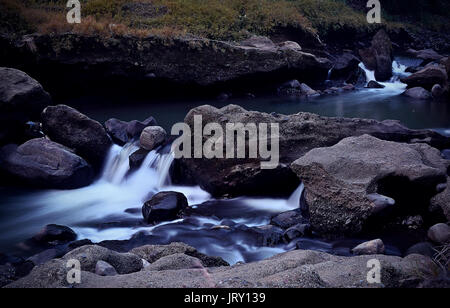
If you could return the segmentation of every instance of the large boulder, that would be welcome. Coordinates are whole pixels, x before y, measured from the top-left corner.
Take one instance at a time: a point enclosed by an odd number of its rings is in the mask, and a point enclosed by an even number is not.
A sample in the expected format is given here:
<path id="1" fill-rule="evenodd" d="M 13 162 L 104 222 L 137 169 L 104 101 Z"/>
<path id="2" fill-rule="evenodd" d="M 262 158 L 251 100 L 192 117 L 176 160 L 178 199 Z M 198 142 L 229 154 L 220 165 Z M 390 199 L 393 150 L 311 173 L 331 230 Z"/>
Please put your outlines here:
<path id="1" fill-rule="evenodd" d="M 360 57 L 367 68 L 375 71 L 375 76 L 376 80 L 381 81 L 387 80 L 392 77 L 392 64 L 393 58 L 392 54 L 393 50 L 391 41 L 386 31 L 382 29 L 377 32 L 373 39 L 370 47 L 365 49 L 361 49 L 359 52 Z"/>
<path id="2" fill-rule="evenodd" d="M 427 212 L 427 208 L 430 200 L 436 192 L 436 186 L 446 180 L 447 169 L 450 165 L 448 161 L 441 158 L 439 151 L 424 144 L 408 144 L 384 141 L 368 135 L 347 138 L 332 147 L 314 149 L 293 163 L 292 168 L 305 184 L 305 197 L 309 210 L 311 224 L 314 230 L 322 234 L 333 235 L 356 234 L 367 228 L 371 220 L 389 214 L 388 218 L 400 213 L 410 215 Z M 382 195 L 390 197 L 395 200 L 395 206 L 390 203 L 377 204 L 375 196 Z M 374 224 L 374 228 L 379 228 L 378 224 Z"/>
<path id="3" fill-rule="evenodd" d="M 1 168 L 11 175 L 28 184 L 39 187 L 43 187 L 63 189 L 71 189 L 86 186 L 92 183 L 93 179 L 93 171 L 90 165 L 83 159 L 75 154 L 69 149 L 61 145 L 44 138 L 33 139 L 19 146 L 15 145 L 10 145 L 3 147 L 0 151 Z"/>
<path id="4" fill-rule="evenodd" d="M 342 79 L 346 80 L 357 71 L 359 70 L 359 63 L 361 62 L 356 56 L 349 52 L 346 52 L 339 56 L 338 56 L 334 62 L 330 77 L 332 79 Z"/>
<path id="5" fill-rule="evenodd" d="M 57 242 L 64 243 L 75 241 L 77 237 L 76 233 L 70 228 L 66 226 L 57 225 L 53 224 L 49 224 L 44 227 L 40 232 L 33 237 L 34 240 L 38 242 L 45 243 Z"/>
<path id="6" fill-rule="evenodd" d="M 274 169 L 261 169 L 261 158 L 254 159 L 190 158 L 177 159 L 175 163 L 182 177 L 173 177 L 174 182 L 182 183 L 186 178 L 193 179 L 204 189 L 216 196 L 263 195 L 287 195 L 293 192 L 299 185 L 298 177 L 289 169 L 289 164 L 312 149 L 318 147 L 332 146 L 347 137 L 369 134 L 381 139 L 402 142 L 426 142 L 435 147 L 442 149 L 450 147 L 450 138 L 444 137 L 435 132 L 424 130 L 410 130 L 395 121 L 386 121 L 380 122 L 373 120 L 322 117 L 318 115 L 307 113 L 300 113 L 292 115 L 270 114 L 253 111 L 248 111 L 239 106 L 231 105 L 219 109 L 206 105 L 192 109 L 185 118 L 185 122 L 190 126 L 193 135 L 198 134 L 194 129 L 194 116 L 202 115 L 203 128 L 207 123 L 219 123 L 225 132 L 226 123 L 241 123 L 245 125 L 249 123 L 270 123 L 279 124 L 279 158 L 280 164 Z M 270 137 L 260 136 L 261 140 L 271 143 Z M 203 143 L 211 136 L 202 136 Z M 193 156 L 194 143 L 192 142 L 191 158 Z"/>
<path id="7" fill-rule="evenodd" d="M 438 272 L 438 267 L 427 257 L 414 254 L 404 258 L 392 256 L 378 255 L 347 257 L 334 256 L 321 252 L 306 250 L 296 250 L 274 256 L 262 261 L 228 267 L 210 268 L 206 270 L 196 267 L 194 260 L 181 255 L 176 255 L 157 262 L 153 268 L 148 267 L 144 270 L 126 275 L 120 275 L 103 277 L 84 270 L 81 274 L 81 284 L 69 284 L 67 280 L 67 274 L 70 269 L 64 260 L 53 260 L 45 264 L 35 267 L 29 275 L 7 286 L 9 288 L 53 288 L 57 287 L 92 288 L 121 288 L 125 287 L 146 288 L 235 288 L 301 288 L 322 287 L 335 288 L 354 287 L 358 288 L 407 287 L 415 287 L 433 277 L 433 273 Z M 373 259 L 379 260 L 380 270 L 380 281 L 368 281 L 368 274 L 371 269 L 376 272 L 376 268 L 367 267 L 376 265 Z"/>
<path id="8" fill-rule="evenodd" d="M 423 60 L 422 64 L 420 65 L 425 65 L 431 62 L 440 60 L 444 57 L 432 49 L 416 50 L 412 49 L 408 49 L 407 52 L 409 55 L 420 59 Z"/>
<path id="9" fill-rule="evenodd" d="M 44 133 L 49 136 L 51 140 L 55 141 L 75 150 L 77 154 L 83 157 L 96 167 L 101 166 L 112 144 L 111 138 L 110 138 L 101 124 L 72 108 L 64 105 L 46 107 L 41 116 Z"/>
<path id="10" fill-rule="evenodd" d="M 144 219 L 147 223 L 154 223 L 173 220 L 181 217 L 182 212 L 188 207 L 188 202 L 186 197 L 182 193 L 174 192 L 160 192 L 152 197 L 151 199 L 144 204 L 142 208 L 142 212 Z"/>
<path id="11" fill-rule="evenodd" d="M 328 70 L 332 67 L 330 61 L 299 50 L 285 45 L 261 46 L 257 43 L 243 45 L 236 43 L 227 42 L 189 36 L 170 38 L 165 38 L 158 36 L 148 36 L 144 38 L 129 36 L 123 36 L 119 39 L 105 36 L 91 36 L 72 34 L 54 35 L 31 35 L 27 37 L 27 41 L 35 46 L 37 51 L 40 62 L 51 62 L 56 66 L 64 66 L 69 64 L 73 67 L 91 68 L 95 72 L 98 67 L 105 76 L 153 77 L 183 84 L 193 84 L 205 86 L 247 78 L 255 81 L 258 74 L 266 75 L 267 84 L 271 77 L 278 78 L 281 72 L 306 76 L 310 79 L 322 80 L 326 78 Z M 262 79 L 257 78 L 259 85 Z M 22 51 L 28 53 L 25 47 Z"/>
<path id="12" fill-rule="evenodd" d="M 430 227 L 427 233 L 428 238 L 433 242 L 438 244 L 441 245 L 450 244 L 450 228 L 447 224 L 443 223 L 439 223 Z"/>
<path id="13" fill-rule="evenodd" d="M 424 88 L 430 92 L 432 88 L 436 83 L 444 87 L 446 85 L 448 77 L 446 71 L 442 68 L 438 66 L 429 66 L 407 77 L 401 79 L 402 82 L 407 84 L 409 88 L 420 87 Z"/>
<path id="14" fill-rule="evenodd" d="M 25 123 L 32 120 L 38 120 L 41 112 L 45 107 L 51 104 L 51 100 L 50 96 L 42 87 L 38 82 L 23 72 L 15 69 L 0 67 L 0 145 L 9 142 L 18 142 L 22 141 L 25 128 Z"/>

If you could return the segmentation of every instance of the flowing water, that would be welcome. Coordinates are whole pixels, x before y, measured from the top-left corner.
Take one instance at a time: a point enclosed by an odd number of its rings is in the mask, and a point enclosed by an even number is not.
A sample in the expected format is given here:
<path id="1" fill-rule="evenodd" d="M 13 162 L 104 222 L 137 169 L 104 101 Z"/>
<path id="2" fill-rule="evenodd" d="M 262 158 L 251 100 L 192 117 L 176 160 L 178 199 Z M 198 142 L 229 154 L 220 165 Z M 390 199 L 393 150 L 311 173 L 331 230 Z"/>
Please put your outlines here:
<path id="1" fill-rule="evenodd" d="M 167 244 L 173 241 L 182 241 L 195 247 L 203 253 L 222 257 L 231 263 L 259 260 L 295 248 L 295 244 L 264 247 L 258 243 L 254 234 L 247 229 L 270 223 L 270 218 L 278 213 L 298 208 L 303 186 L 299 187 L 289 199 L 250 198 L 244 197 L 228 200 L 216 200 L 199 187 L 180 187 L 171 184 L 169 172 L 174 157 L 166 148 L 152 151 L 138 170 L 130 174 L 128 156 L 139 148 L 131 142 L 123 147 L 113 146 L 106 160 L 102 175 L 95 183 L 85 188 L 64 191 L 58 190 L 39 191 L 0 189 L 0 252 L 21 252 L 16 244 L 36 234 L 44 225 L 52 223 L 70 226 L 76 231 L 79 239 L 87 238 L 95 242 L 107 240 L 126 240 L 132 237 L 145 237 L 147 243 Z M 431 128 L 450 135 L 450 107 L 446 104 L 408 99 L 400 95 L 406 88 L 398 79 L 405 74 L 406 65 L 411 65 L 408 59 L 397 59 L 393 65 L 394 78 L 385 84 L 385 89 L 365 89 L 350 93 L 307 100 L 272 98 L 219 102 L 170 102 L 170 110 L 167 105 L 152 104 L 143 106 L 137 102 L 133 106 L 118 107 L 113 104 L 105 110 L 105 105 L 97 110 L 94 104 L 82 111 L 101 121 L 111 117 L 116 117 L 126 120 L 143 119 L 143 115 L 152 115 L 168 130 L 173 122 L 182 121 L 189 109 L 207 103 L 220 107 L 229 103 L 236 103 L 248 109 L 289 114 L 305 111 L 331 116 L 374 118 L 379 120 L 398 119 L 411 128 Z M 192 209 L 190 217 L 153 226 L 145 225 L 142 220 L 141 208 L 143 203 L 159 191 L 177 191 L 185 194 Z M 300 247 L 346 255 L 356 241 L 329 242 L 315 238 L 304 238 L 300 240 Z M 388 243 L 388 253 L 400 255 L 400 249 Z M 374 80 L 373 73 L 361 65 L 366 73 L 367 81 Z M 89 100 L 94 98 L 84 98 L 85 106 Z"/>

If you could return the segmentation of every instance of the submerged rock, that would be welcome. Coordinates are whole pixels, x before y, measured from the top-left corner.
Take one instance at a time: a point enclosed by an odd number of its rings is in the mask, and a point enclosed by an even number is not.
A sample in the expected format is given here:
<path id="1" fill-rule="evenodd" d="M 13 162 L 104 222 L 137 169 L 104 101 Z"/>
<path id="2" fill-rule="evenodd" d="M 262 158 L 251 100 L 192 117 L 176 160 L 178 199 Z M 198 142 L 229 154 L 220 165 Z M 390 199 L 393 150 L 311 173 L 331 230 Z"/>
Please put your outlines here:
<path id="1" fill-rule="evenodd" d="M 305 198 L 309 209 L 310 221 L 314 231 L 324 234 L 333 235 L 358 233 L 363 229 L 370 218 L 383 213 L 372 194 L 377 193 L 390 197 L 396 201 L 396 211 L 413 214 L 420 212 L 426 212 L 429 201 L 435 193 L 436 185 L 445 181 L 449 162 L 441 158 L 439 151 L 424 144 L 409 144 L 384 141 L 368 135 L 347 138 L 332 147 L 314 149 L 293 163 L 292 168 L 305 184 Z"/>
<path id="2" fill-rule="evenodd" d="M 380 239 L 376 239 L 371 241 L 365 242 L 357 246 L 352 249 L 352 252 L 357 255 L 369 255 L 384 254 L 385 250 L 384 242 Z"/>
<path id="3" fill-rule="evenodd" d="M 401 142 L 424 142 L 440 149 L 450 148 L 450 139 L 432 131 L 424 130 L 409 130 L 398 122 L 389 120 L 381 122 L 363 119 L 330 118 L 308 113 L 300 113 L 292 115 L 271 114 L 253 111 L 248 111 L 238 105 L 229 105 L 220 109 L 206 105 L 192 109 L 185 118 L 185 122 L 190 126 L 193 135 L 200 133 L 194 130 L 194 116 L 202 115 L 203 128 L 207 123 L 220 123 L 225 133 L 226 123 L 241 123 L 245 125 L 253 123 L 273 123 L 279 125 L 279 163 L 275 169 L 261 169 L 261 162 L 268 161 L 259 156 L 255 159 L 196 158 L 182 158 L 175 161 L 179 176 L 172 179 L 177 183 L 182 183 L 186 179 L 192 179 L 203 188 L 215 196 L 264 195 L 289 195 L 297 188 L 300 183 L 297 177 L 290 169 L 289 164 L 312 149 L 334 145 L 346 137 L 370 134 L 380 139 Z M 269 144 L 273 141 L 270 136 L 259 135 L 261 139 Z M 211 136 L 201 136 L 204 144 Z M 192 142 L 190 151 L 192 157 L 194 152 Z M 245 152 L 248 153 L 248 141 Z"/>
<path id="4" fill-rule="evenodd" d="M 188 206 L 187 198 L 181 193 L 177 192 L 159 192 L 143 205 L 142 212 L 144 219 L 147 223 L 153 223 L 165 221 L 169 221 L 174 220 L 181 217 L 182 213 Z"/>
<path id="5" fill-rule="evenodd" d="M 297 250 L 284 253 L 262 261 L 228 267 L 210 268 L 206 273 L 204 269 L 192 268 L 195 263 L 190 263 L 185 256 L 173 256 L 167 260 L 168 268 L 182 268 L 180 269 L 169 269 L 165 266 L 157 267 L 125 275 L 104 277 L 88 272 L 82 272 L 81 283 L 71 285 L 66 281 L 68 270 L 65 260 L 54 260 L 35 268 L 28 276 L 8 285 L 8 288 L 67 287 L 83 288 L 90 287 L 114 288 L 127 287 L 145 287 L 149 288 L 166 287 L 197 287 L 222 288 L 230 287 L 234 288 L 251 287 L 256 288 L 287 287 L 360 287 L 403 287 L 407 282 L 409 287 L 417 286 L 438 271 L 437 266 L 427 257 L 416 255 L 411 255 L 405 258 L 381 255 L 372 256 L 339 257 L 320 252 L 305 250 Z M 381 269 L 381 283 L 370 284 L 367 280 L 368 261 L 375 258 L 380 261 Z"/>
<path id="6" fill-rule="evenodd" d="M 112 144 L 112 142 L 106 131 L 100 123 L 89 118 L 85 115 L 70 107 L 65 105 L 59 105 L 48 107 L 44 110 L 41 115 L 44 133 L 53 140 L 75 150 L 81 156 L 97 167 L 101 166 Z"/>
<path id="7" fill-rule="evenodd" d="M 3 147 L 0 151 L 1 168 L 11 175 L 28 184 L 39 187 L 55 188 L 60 189 L 70 189 L 79 188 L 91 184 L 94 178 L 91 166 L 83 159 L 72 152 L 68 148 L 44 138 L 39 139 L 33 139 L 19 146 L 15 145 L 10 145 Z"/>
<path id="8" fill-rule="evenodd" d="M 9 142 L 23 142 L 23 134 L 25 130 L 25 124 L 29 121 L 34 120 L 38 120 L 43 109 L 52 103 L 50 96 L 42 87 L 39 83 L 24 72 L 11 68 L 0 67 L 0 145 Z"/>

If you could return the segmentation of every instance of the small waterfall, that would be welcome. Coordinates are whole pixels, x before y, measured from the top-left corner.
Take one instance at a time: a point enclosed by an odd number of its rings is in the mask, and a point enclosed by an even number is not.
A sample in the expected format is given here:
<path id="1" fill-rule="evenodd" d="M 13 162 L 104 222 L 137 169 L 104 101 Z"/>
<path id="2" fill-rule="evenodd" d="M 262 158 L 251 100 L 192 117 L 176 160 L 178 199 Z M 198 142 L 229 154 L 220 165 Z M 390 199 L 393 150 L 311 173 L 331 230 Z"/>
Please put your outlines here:
<path id="1" fill-rule="evenodd" d="M 393 75 L 390 80 L 391 81 L 385 82 L 378 82 L 386 87 L 382 89 L 370 89 L 373 91 L 384 93 L 388 93 L 393 95 L 397 95 L 401 93 L 406 89 L 406 85 L 400 81 L 400 78 L 405 77 L 409 75 L 406 71 L 407 66 L 401 63 L 397 60 L 394 60 L 392 64 L 392 69 Z M 366 85 L 371 81 L 376 81 L 375 75 L 375 71 L 368 70 L 362 61 L 359 65 L 360 68 L 364 70 L 366 77 Z"/>
<path id="2" fill-rule="evenodd" d="M 304 191 L 304 185 L 302 182 L 300 185 L 294 192 L 290 197 L 287 202 L 289 207 L 290 207 L 293 209 L 299 208 L 300 206 L 300 200 L 302 195 Z"/>

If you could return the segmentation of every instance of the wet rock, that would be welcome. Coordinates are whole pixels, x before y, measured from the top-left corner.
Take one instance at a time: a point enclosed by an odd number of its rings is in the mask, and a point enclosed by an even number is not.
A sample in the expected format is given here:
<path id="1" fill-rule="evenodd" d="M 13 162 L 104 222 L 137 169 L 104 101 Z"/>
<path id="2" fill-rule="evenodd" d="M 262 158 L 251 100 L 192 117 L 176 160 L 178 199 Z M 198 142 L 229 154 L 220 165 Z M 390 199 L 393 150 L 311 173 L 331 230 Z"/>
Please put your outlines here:
<path id="1" fill-rule="evenodd" d="M 381 266 L 381 284 L 370 284 L 367 280 L 367 264 L 374 256 L 339 257 L 316 251 L 302 250 L 296 250 L 274 256 L 265 260 L 231 267 L 209 268 L 205 280 L 205 271 L 196 268 L 188 269 L 153 271 L 146 270 L 126 275 L 104 277 L 83 271 L 81 284 L 69 285 L 66 278 L 69 270 L 63 260 L 55 260 L 35 268 L 30 275 L 10 284 L 8 288 L 33 288 L 43 287 L 47 288 L 64 287 L 87 288 L 101 287 L 108 288 L 133 287 L 175 287 L 219 288 L 230 287 L 238 288 L 249 287 L 267 288 L 274 287 L 282 288 L 319 287 L 349 288 L 386 287 L 391 288 L 404 286 L 406 281 L 412 281 L 414 287 L 425 281 L 425 277 L 439 268 L 427 257 L 416 255 L 411 255 L 404 258 L 381 255 L 376 256 Z"/>
<path id="2" fill-rule="evenodd" d="M 409 88 L 420 87 L 430 91 L 434 85 L 438 84 L 442 86 L 446 84 L 448 77 L 446 72 L 443 68 L 436 66 L 429 66 L 407 77 L 401 79 L 402 82 L 407 84 Z"/>
<path id="3" fill-rule="evenodd" d="M 194 248 L 190 246 L 183 243 L 172 243 L 169 245 L 148 245 L 135 248 L 130 251 L 132 253 L 151 263 L 153 263 L 162 258 L 168 256 L 176 254 L 184 254 L 195 258 L 201 260 L 202 264 L 206 267 L 211 267 L 228 266 L 229 264 L 219 257 L 209 256 L 200 253 Z"/>
<path id="4" fill-rule="evenodd" d="M 385 86 L 373 80 L 371 80 L 367 85 L 366 87 L 369 88 L 385 88 Z"/>
<path id="5" fill-rule="evenodd" d="M 303 218 L 299 209 L 298 209 L 296 210 L 295 210 L 284 212 L 275 216 L 271 219 L 271 224 L 279 227 L 285 230 L 298 224 L 307 223 L 307 219 Z"/>
<path id="6" fill-rule="evenodd" d="M 442 153 L 441 152 L 443 158 L 446 159 L 450 160 L 450 151 L 448 148 L 447 150 L 443 150 Z"/>
<path id="7" fill-rule="evenodd" d="M 102 261 L 106 262 L 115 268 L 120 275 L 127 274 L 140 271 L 143 266 L 141 258 L 131 253 L 120 253 L 95 245 L 90 245 L 88 246 L 83 246 L 70 252 L 63 257 L 65 261 L 73 259 L 80 261 L 81 265 L 81 270 L 93 273 L 95 273 L 97 262 Z"/>
<path id="8" fill-rule="evenodd" d="M 444 95 L 445 91 L 443 87 L 441 85 L 437 84 L 432 87 L 431 93 L 433 97 L 433 98 L 437 99 L 442 97 Z"/>
<path id="9" fill-rule="evenodd" d="M 346 52 L 339 56 L 338 56 L 334 62 L 330 77 L 332 79 L 342 79 L 346 80 L 359 69 L 359 65 L 360 61 L 356 56 L 348 52 Z"/>
<path id="10" fill-rule="evenodd" d="M 51 140 L 55 141 L 75 150 L 77 154 L 85 158 L 92 164 L 98 167 L 101 166 L 112 144 L 112 142 L 106 131 L 100 123 L 89 118 L 85 115 L 68 106 L 62 105 L 47 107 L 41 114 L 43 129 L 45 134 L 49 136 Z"/>
<path id="11" fill-rule="evenodd" d="M 425 67 L 421 66 L 410 66 L 412 67 L 408 67 L 405 71 L 405 72 L 410 73 L 415 73 L 423 69 Z"/>
<path id="12" fill-rule="evenodd" d="M 51 248 L 53 249 L 48 249 L 41 252 L 27 259 L 28 261 L 32 262 L 35 266 L 43 264 L 48 262 L 53 259 L 60 257 L 61 257 L 65 254 L 64 253 L 62 249 Z"/>
<path id="13" fill-rule="evenodd" d="M 444 57 L 440 55 L 437 52 L 432 49 L 416 50 L 412 49 L 408 49 L 407 52 L 410 56 L 418 58 L 423 60 L 422 65 L 425 65 L 429 63 L 434 61 L 438 61 Z"/>
<path id="14" fill-rule="evenodd" d="M 129 122 L 127 128 L 127 133 L 129 140 L 131 140 L 138 139 L 141 135 L 144 129 L 151 126 L 157 126 L 157 122 L 156 121 L 153 117 L 150 117 L 145 120 L 141 122 L 141 121 L 134 120 Z"/>
<path id="15" fill-rule="evenodd" d="M 445 245 L 443 244 L 448 244 L 450 241 L 450 228 L 447 224 L 441 223 L 431 226 L 427 233 L 428 238 L 432 241 L 438 244 Z"/>
<path id="16" fill-rule="evenodd" d="M 410 212 L 425 211 L 430 200 L 435 193 L 436 185 L 445 180 L 449 162 L 441 158 L 439 151 L 424 144 L 407 144 L 384 141 L 368 135 L 347 138 L 332 147 L 314 149 L 293 163 L 291 167 L 298 175 L 305 185 L 305 198 L 309 209 L 310 221 L 314 231 L 328 235 L 349 234 L 355 234 L 361 231 L 370 217 L 382 216 L 379 207 L 370 195 L 376 193 L 386 195 L 395 200 L 397 211 Z M 411 208 L 411 204 L 418 204 L 420 208 Z"/>
<path id="17" fill-rule="evenodd" d="M 417 254 L 433 258 L 436 253 L 436 251 L 431 243 L 427 242 L 422 242 L 416 244 L 412 246 L 406 251 L 405 256 L 406 256 L 413 254 Z"/>
<path id="18" fill-rule="evenodd" d="M 368 69 L 375 71 L 375 76 L 376 80 L 382 81 L 389 80 L 392 76 L 392 63 L 393 59 L 392 54 L 392 44 L 390 39 L 386 32 L 382 29 L 377 32 L 372 41 L 370 48 L 364 49 L 359 50 L 359 54 L 363 62 Z"/>
<path id="19" fill-rule="evenodd" d="M 432 97 L 431 93 L 423 88 L 421 87 L 416 87 L 406 90 L 403 94 L 403 95 L 416 99 L 424 100 L 431 99 Z"/>
<path id="20" fill-rule="evenodd" d="M 291 241 L 296 238 L 305 236 L 310 234 L 311 229 L 309 224 L 298 224 L 291 227 L 284 232 L 283 236 L 287 241 Z"/>
<path id="21" fill-rule="evenodd" d="M 352 252 L 357 255 L 369 255 L 384 254 L 385 250 L 384 242 L 380 239 L 376 239 L 371 241 L 365 242 L 357 246 L 352 249 Z"/>
<path id="22" fill-rule="evenodd" d="M 256 236 L 256 245 L 272 247 L 282 243 L 283 239 L 283 231 L 282 229 L 272 225 L 265 225 L 267 226 L 262 226 L 250 228 L 251 229 L 247 230 Z"/>
<path id="23" fill-rule="evenodd" d="M 155 271 L 171 270 L 190 269 L 199 269 L 204 268 L 202 261 L 194 257 L 181 253 L 173 254 L 161 258 L 156 261 L 149 266 L 148 266 L 146 270 Z"/>
<path id="24" fill-rule="evenodd" d="M 293 80 L 288 82 L 287 82 L 278 88 L 278 93 L 279 95 L 288 96 L 298 96 L 302 97 L 303 96 L 308 97 L 315 96 L 319 94 L 318 92 L 314 90 L 304 83 L 301 83 L 297 80 Z"/>
<path id="25" fill-rule="evenodd" d="M 161 127 L 157 126 L 149 126 L 151 127 L 146 127 L 142 132 L 141 136 L 140 137 L 140 146 L 144 149 L 150 151 L 154 150 L 157 147 L 162 144 L 166 140 L 167 134 L 165 130 Z"/>
<path id="26" fill-rule="evenodd" d="M 91 184 L 93 180 L 93 171 L 90 165 L 83 159 L 75 154 L 67 148 L 61 145 L 44 138 L 33 139 L 19 146 L 15 145 L 10 145 L 3 147 L 0 151 L 1 168 L 12 176 L 19 179 L 21 184 L 25 183 L 32 186 L 41 187 L 63 189 L 70 189 L 79 188 Z"/>
<path id="27" fill-rule="evenodd" d="M 441 59 L 440 64 L 444 67 L 445 67 L 447 74 L 448 76 L 450 73 L 450 57 L 446 57 Z"/>
<path id="28" fill-rule="evenodd" d="M 423 88 L 419 87 L 415 87 L 407 90 L 402 94 L 404 95 L 412 98 L 419 99 L 429 99 L 432 97 L 430 92 L 429 92 Z"/>
<path id="29" fill-rule="evenodd" d="M 447 185 L 444 191 L 438 194 L 431 199 L 430 206 L 430 210 L 432 213 L 436 213 L 440 216 L 445 217 L 449 222 L 450 220 L 450 179 L 447 179 Z"/>
<path id="30" fill-rule="evenodd" d="M 188 207 L 188 203 L 186 197 L 182 193 L 174 192 L 160 192 L 152 197 L 152 198 L 143 205 L 142 210 L 143 215 L 145 222 L 150 223 L 160 222 L 173 220 L 181 217 L 183 211 Z"/>
<path id="31" fill-rule="evenodd" d="M 100 260 L 98 261 L 97 262 L 95 268 L 95 274 L 102 276 L 113 276 L 118 275 L 118 274 L 114 267 L 105 261 Z"/>
<path id="32" fill-rule="evenodd" d="M 286 41 L 278 44 L 278 47 L 283 51 L 290 51 L 288 50 L 300 51 L 302 50 L 301 46 L 296 42 L 292 41 Z"/>
<path id="33" fill-rule="evenodd" d="M 396 121 L 386 121 L 380 122 L 373 120 L 322 117 L 311 113 L 300 113 L 292 115 L 286 115 L 270 114 L 246 110 L 239 106 L 229 105 L 220 109 L 206 105 L 192 109 L 185 118 L 185 122 L 189 125 L 194 135 L 194 115 L 202 115 L 203 125 L 207 123 L 220 123 L 225 131 L 226 123 L 278 123 L 280 136 L 279 141 L 279 163 L 275 169 L 261 169 L 262 158 L 252 159 L 222 159 L 218 158 L 210 159 L 205 158 L 195 159 L 183 158 L 176 161 L 179 176 L 173 178 L 174 183 L 182 183 L 186 178 L 192 179 L 204 189 L 215 196 L 264 195 L 290 195 L 300 184 L 296 175 L 290 170 L 289 165 L 295 160 L 314 148 L 334 145 L 346 137 L 370 134 L 380 139 L 407 143 L 416 140 L 420 140 L 440 149 L 450 148 L 450 139 L 435 132 L 424 130 L 409 130 Z M 262 137 L 270 144 L 271 142 L 270 136 L 266 138 Z M 202 136 L 202 143 L 210 137 Z M 248 141 L 245 149 L 248 154 Z M 194 153 L 192 144 L 191 153 Z"/>
<path id="34" fill-rule="evenodd" d="M 39 120 L 40 113 L 46 106 L 51 105 L 51 100 L 50 96 L 42 87 L 38 82 L 23 72 L 15 69 L 0 67 L 0 145 L 9 142 L 23 142 L 23 134 L 25 129 L 25 125 L 28 121 Z"/>
<path id="35" fill-rule="evenodd" d="M 114 118 L 112 118 L 105 122 L 105 127 L 107 132 L 111 137 L 115 143 L 122 146 L 126 144 L 129 140 L 127 132 L 128 123 Z"/>
<path id="36" fill-rule="evenodd" d="M 149 153 L 150 152 L 144 149 L 140 149 L 131 154 L 129 158 L 130 170 L 135 170 L 139 169 L 142 164 Z"/>
<path id="37" fill-rule="evenodd" d="M 369 200 L 373 203 L 374 207 L 373 209 L 373 213 L 379 213 L 383 211 L 387 208 L 391 207 L 395 205 L 395 200 L 386 196 L 381 195 L 376 193 L 372 193 L 367 195 L 368 200 Z"/>
<path id="38" fill-rule="evenodd" d="M 52 224 L 49 224 L 42 229 L 38 234 L 33 237 L 35 241 L 43 243 L 60 242 L 60 243 L 69 242 L 76 240 L 77 236 L 75 232 L 71 228 L 64 226 Z"/>

